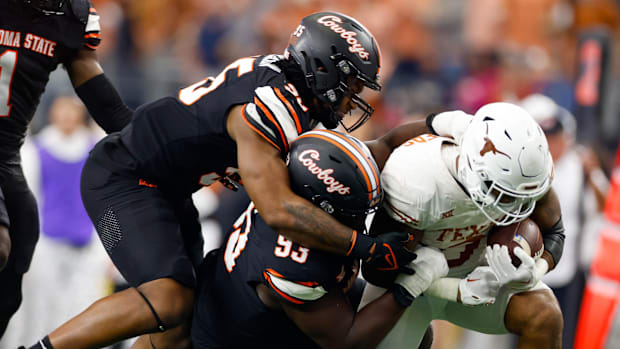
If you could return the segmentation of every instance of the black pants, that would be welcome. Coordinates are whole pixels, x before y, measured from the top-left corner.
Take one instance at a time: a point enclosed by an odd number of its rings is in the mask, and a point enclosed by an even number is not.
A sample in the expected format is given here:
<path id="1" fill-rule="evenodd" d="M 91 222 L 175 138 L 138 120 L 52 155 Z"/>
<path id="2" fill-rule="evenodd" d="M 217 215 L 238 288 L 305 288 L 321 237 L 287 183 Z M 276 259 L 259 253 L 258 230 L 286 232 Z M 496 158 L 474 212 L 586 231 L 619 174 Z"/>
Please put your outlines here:
<path id="1" fill-rule="evenodd" d="M 167 194 L 136 176 L 116 173 L 90 158 L 86 162 L 82 173 L 81 184 L 81 192 L 84 205 L 108 254 L 120 272 L 130 285 L 135 287 L 146 282 L 162 278 L 171 278 L 188 287 L 196 287 L 196 275 L 195 270 L 203 258 L 203 241 L 197 211 L 190 198 L 179 198 Z"/>
<path id="2" fill-rule="evenodd" d="M 26 183 L 19 165 L 12 166 L 10 174 L 3 176 L 0 186 L 0 217 L 2 217 L 2 224 L 6 225 L 6 220 L 8 216 L 9 234 L 11 241 L 11 250 L 7 264 L 0 274 L 0 339 L 4 333 L 10 319 L 20 306 L 22 298 L 22 292 L 21 287 L 23 275 L 29 268 L 39 234 L 39 227 L 37 206 L 33 195 Z"/>

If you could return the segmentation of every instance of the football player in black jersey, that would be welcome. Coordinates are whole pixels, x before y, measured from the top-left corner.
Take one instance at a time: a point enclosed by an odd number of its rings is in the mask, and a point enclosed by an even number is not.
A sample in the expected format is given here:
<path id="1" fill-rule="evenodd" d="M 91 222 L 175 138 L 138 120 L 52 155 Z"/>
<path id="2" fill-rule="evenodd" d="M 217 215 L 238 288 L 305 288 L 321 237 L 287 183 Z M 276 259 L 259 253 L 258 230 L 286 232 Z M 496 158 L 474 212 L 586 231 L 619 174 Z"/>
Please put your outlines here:
<path id="1" fill-rule="evenodd" d="M 420 272 L 411 275 L 401 274 L 391 289 L 380 298 L 356 313 L 358 298 L 348 297 L 353 282 L 363 283 L 356 275 L 359 260 L 352 258 L 307 248 L 288 239 L 268 226 L 256 210 L 253 202 L 236 221 L 222 247 L 209 253 L 199 270 L 199 283 L 191 333 L 193 348 L 374 348 L 390 330 L 414 297 L 424 290 L 436 279 L 448 273 L 447 263 L 441 252 L 424 247 L 415 251 L 421 254 L 410 265 L 415 271 L 429 270 L 427 263 L 443 264 L 443 275 L 438 267 L 437 273 L 424 280 Z M 366 216 L 380 206 L 383 193 L 377 166 L 365 145 L 356 139 L 332 131 L 318 130 L 305 133 L 291 144 L 288 166 L 292 190 L 352 229 L 363 231 Z M 417 290 L 410 288 L 413 283 Z"/>
<path id="2" fill-rule="evenodd" d="M 99 16 L 88 0 L 2 0 L 0 6 L 0 236 L 0 338 L 4 332 L 10 318 L 19 307 L 21 300 L 21 278 L 28 269 L 39 233 L 37 209 L 34 197 L 27 186 L 21 169 L 19 151 L 28 127 L 51 73 L 59 64 L 63 64 L 77 93 L 81 98 L 98 124 L 107 132 L 118 131 L 130 120 L 132 112 L 122 101 L 103 73 L 96 56 L 95 50 L 100 42 Z"/>
<path id="3" fill-rule="evenodd" d="M 43 339 L 38 346 L 61 348 L 87 348 L 101 346 L 139 334 L 155 333 L 138 339 L 136 346 L 181 348 L 189 345 L 187 338 L 196 282 L 195 271 L 203 256 L 200 228 L 190 195 L 201 187 L 220 182 L 233 189 L 242 182 L 266 224 L 296 243 L 319 250 L 365 259 L 385 259 L 387 268 L 408 270 L 405 265 L 415 256 L 401 244 L 410 235 L 401 232 L 370 238 L 343 224 L 291 191 L 285 159 L 293 140 L 319 123 L 330 129 L 341 124 L 350 131 L 358 127 L 372 114 L 372 108 L 358 95 L 364 87 L 379 90 L 380 51 L 372 35 L 356 20 L 338 13 L 323 12 L 306 16 L 293 34 L 285 54 L 241 58 L 227 66 L 218 76 L 206 78 L 180 90 L 177 96 L 164 98 L 139 107 L 130 124 L 119 133 L 109 135 L 96 145 L 85 165 L 81 184 L 84 204 L 110 257 L 132 288 L 102 299 Z M 426 127 L 422 122 L 416 133 L 393 132 L 375 142 L 389 151 Z M 360 116 L 349 123 L 349 112 L 360 110 Z"/>

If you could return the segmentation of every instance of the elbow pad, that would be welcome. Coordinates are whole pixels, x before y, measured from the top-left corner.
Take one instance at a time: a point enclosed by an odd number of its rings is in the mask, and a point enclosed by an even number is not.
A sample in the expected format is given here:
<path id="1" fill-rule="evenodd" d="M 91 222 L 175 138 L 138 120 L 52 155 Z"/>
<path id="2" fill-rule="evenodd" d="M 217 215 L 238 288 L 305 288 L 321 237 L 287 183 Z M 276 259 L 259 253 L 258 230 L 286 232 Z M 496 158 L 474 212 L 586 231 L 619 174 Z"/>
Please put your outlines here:
<path id="1" fill-rule="evenodd" d="M 104 74 L 100 74 L 82 84 L 75 89 L 77 94 L 83 102 L 98 125 L 107 133 L 119 131 L 130 122 L 134 112 L 124 103 L 117 91 Z"/>
<path id="2" fill-rule="evenodd" d="M 561 216 L 560 219 L 549 229 L 541 232 L 543 237 L 544 249 L 548 251 L 551 255 L 556 266 L 560 260 L 562 255 L 565 237 L 565 230 L 563 224 Z"/>

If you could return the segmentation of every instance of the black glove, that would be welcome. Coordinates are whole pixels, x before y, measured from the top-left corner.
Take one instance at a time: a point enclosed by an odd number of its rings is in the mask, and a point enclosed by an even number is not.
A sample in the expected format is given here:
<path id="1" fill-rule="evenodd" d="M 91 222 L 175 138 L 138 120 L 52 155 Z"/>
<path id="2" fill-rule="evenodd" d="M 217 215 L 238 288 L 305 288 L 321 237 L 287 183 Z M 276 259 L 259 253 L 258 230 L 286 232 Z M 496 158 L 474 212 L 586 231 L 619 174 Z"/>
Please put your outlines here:
<path id="1" fill-rule="evenodd" d="M 416 258 L 416 254 L 411 251 L 406 247 L 405 243 L 413 239 L 413 235 L 407 232 L 389 232 L 373 238 L 367 235 L 359 234 L 356 237 L 350 255 L 361 259 L 367 264 L 379 271 L 397 271 L 411 275 L 415 272 L 407 265 Z"/>

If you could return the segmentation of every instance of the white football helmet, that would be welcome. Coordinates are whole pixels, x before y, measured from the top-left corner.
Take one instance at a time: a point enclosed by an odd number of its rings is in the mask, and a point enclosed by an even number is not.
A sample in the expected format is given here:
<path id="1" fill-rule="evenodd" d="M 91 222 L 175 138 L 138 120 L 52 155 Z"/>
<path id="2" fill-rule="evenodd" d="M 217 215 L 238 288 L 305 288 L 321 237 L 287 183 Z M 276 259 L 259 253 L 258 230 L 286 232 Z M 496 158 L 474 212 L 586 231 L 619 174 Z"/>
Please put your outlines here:
<path id="1" fill-rule="evenodd" d="M 552 179 L 553 165 L 545 135 L 539 126 L 527 112 L 517 105 L 502 102 L 487 104 L 477 111 L 462 137 L 457 175 L 458 179 L 465 188 L 473 201 L 486 216 L 497 225 L 508 225 L 526 218 L 534 210 L 536 201 L 548 191 Z"/>

